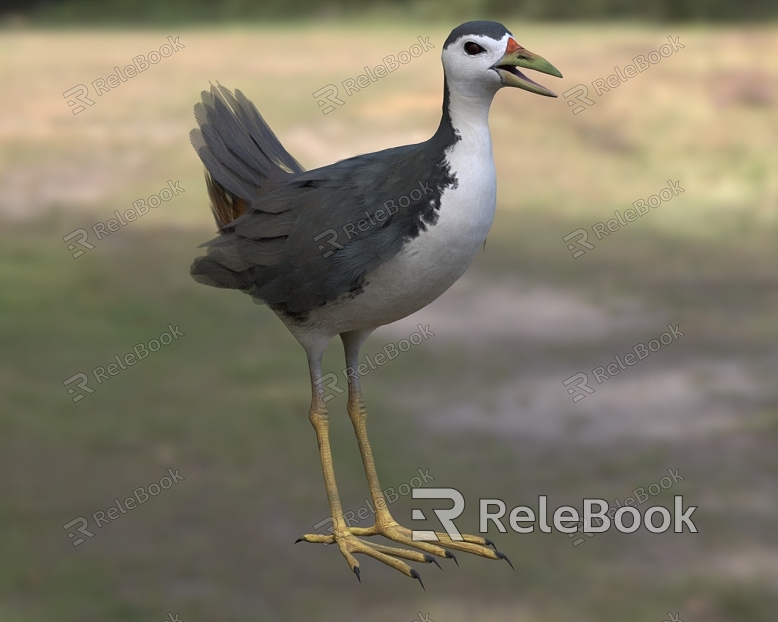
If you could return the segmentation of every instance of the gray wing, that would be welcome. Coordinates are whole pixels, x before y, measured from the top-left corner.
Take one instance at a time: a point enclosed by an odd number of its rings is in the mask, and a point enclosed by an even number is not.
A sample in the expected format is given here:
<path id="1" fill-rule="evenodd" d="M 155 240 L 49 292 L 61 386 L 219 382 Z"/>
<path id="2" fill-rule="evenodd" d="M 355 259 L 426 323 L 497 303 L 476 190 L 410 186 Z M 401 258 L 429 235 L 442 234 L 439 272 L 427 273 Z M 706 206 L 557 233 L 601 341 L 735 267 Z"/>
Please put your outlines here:
<path id="1" fill-rule="evenodd" d="M 307 311 L 361 287 L 367 274 L 395 255 L 407 241 L 435 223 L 443 190 L 455 183 L 443 161 L 432 161 L 428 142 L 351 158 L 326 167 L 295 175 L 275 190 L 253 200 L 245 213 L 224 228 L 221 235 L 207 243 L 207 255 L 195 260 L 191 273 L 198 282 L 214 286 L 240 289 L 271 306 L 293 314 Z"/>

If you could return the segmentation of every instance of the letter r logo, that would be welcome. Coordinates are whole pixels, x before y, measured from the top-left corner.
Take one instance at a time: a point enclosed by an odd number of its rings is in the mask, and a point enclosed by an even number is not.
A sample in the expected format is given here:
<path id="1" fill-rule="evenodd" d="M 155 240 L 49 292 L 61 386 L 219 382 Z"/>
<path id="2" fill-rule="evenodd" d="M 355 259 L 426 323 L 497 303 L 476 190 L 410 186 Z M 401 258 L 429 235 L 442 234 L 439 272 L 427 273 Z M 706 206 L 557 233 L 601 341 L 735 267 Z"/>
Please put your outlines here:
<path id="1" fill-rule="evenodd" d="M 94 105 L 95 102 L 88 97 L 88 88 L 83 84 L 79 84 L 61 94 L 67 101 L 68 105 L 71 109 L 74 115 L 78 114 L 87 108 L 77 104 L 80 103 L 90 106 Z"/>
<path id="2" fill-rule="evenodd" d="M 594 393 L 594 390 L 587 385 L 588 377 L 585 373 L 580 372 L 564 381 L 563 384 L 567 389 L 567 393 L 572 396 L 573 404 L 583 399 L 588 395 Z M 575 386 L 568 386 L 573 384 Z"/>
<path id="3" fill-rule="evenodd" d="M 437 499 L 447 499 L 453 501 L 454 505 L 449 510 L 437 509 L 433 510 L 444 529 L 450 538 L 455 541 L 463 541 L 463 537 L 454 524 L 453 519 L 458 518 L 464 512 L 465 504 L 463 495 L 455 489 L 451 488 L 413 488 L 412 498 Z M 434 531 L 419 531 L 413 530 L 412 535 L 412 541 L 440 541 Z M 424 513 L 419 509 L 412 509 L 412 520 L 426 520 Z"/>
<path id="4" fill-rule="evenodd" d="M 327 517 L 327 518 L 320 521 L 313 526 L 314 529 L 318 529 L 327 525 L 327 531 L 330 533 L 326 534 L 320 532 L 315 532 L 320 535 L 329 535 L 334 533 L 334 523 L 331 517 Z M 322 545 L 327 546 L 330 544 L 326 542 Z"/>
<path id="5" fill-rule="evenodd" d="M 325 236 L 330 236 L 326 241 L 334 248 L 339 250 L 345 247 L 337 241 L 338 235 L 336 231 L 332 229 L 329 229 L 317 235 L 313 240 L 318 241 Z M 326 258 L 332 255 L 336 251 L 329 250 L 323 254 L 323 257 Z M 321 251 L 325 249 L 324 245 L 318 245 L 318 250 Z"/>
<path id="6" fill-rule="evenodd" d="M 317 379 L 315 383 L 318 392 L 322 397 L 324 403 L 335 397 L 333 393 L 325 394 L 324 388 L 331 389 L 340 395 L 345 390 L 337 385 L 337 376 L 333 373 L 328 373 Z"/>
<path id="7" fill-rule="evenodd" d="M 581 247 L 583 248 L 578 248 L 572 243 L 567 244 L 567 249 L 571 251 L 574 259 L 586 253 L 586 251 L 582 249 L 584 248 L 590 250 L 595 248 L 595 246 L 588 242 L 588 235 L 585 229 L 580 228 L 563 237 L 563 242 L 569 242 L 573 241 Z"/>
<path id="8" fill-rule="evenodd" d="M 567 101 L 567 105 L 571 108 L 574 115 L 576 115 L 583 111 L 588 107 L 592 106 L 596 103 L 587 97 L 589 92 L 587 86 L 580 84 L 563 93 L 563 95 Z M 574 99 L 567 99 L 572 96 L 575 95 Z"/>
<path id="9" fill-rule="evenodd" d="M 76 537 L 75 533 L 67 530 L 76 525 L 81 525 L 75 529 L 76 531 L 90 538 L 94 536 L 95 534 L 87 529 L 88 521 L 83 517 L 77 517 L 77 518 L 62 526 L 68 533 L 68 538 L 73 540 L 73 547 L 77 546 L 85 541 L 83 538 L 79 538 L 73 539 Z"/>
<path id="10" fill-rule="evenodd" d="M 75 245 L 68 243 L 73 240 L 84 249 L 89 250 L 93 249 L 96 247 L 87 241 L 88 237 L 88 232 L 85 230 L 80 228 L 63 237 L 63 241 L 67 243 L 68 250 L 73 251 L 72 256 L 73 258 L 77 258 L 86 252 L 83 250 L 77 249 Z"/>
<path id="11" fill-rule="evenodd" d="M 311 94 L 317 101 L 317 105 L 321 108 L 324 115 L 328 114 L 336 109 L 332 104 L 335 104 L 340 107 L 346 103 L 338 97 L 338 89 L 334 84 L 330 84 Z"/>
<path id="12" fill-rule="evenodd" d="M 90 388 L 87 383 L 88 381 L 86 374 L 79 372 L 63 382 L 63 386 L 67 387 L 74 382 L 79 381 L 75 386 L 83 391 L 71 399 L 73 402 L 77 402 L 84 398 L 86 394 L 90 394 L 94 392 L 94 389 Z M 76 393 L 75 389 L 71 387 L 66 390 L 70 396 Z"/>

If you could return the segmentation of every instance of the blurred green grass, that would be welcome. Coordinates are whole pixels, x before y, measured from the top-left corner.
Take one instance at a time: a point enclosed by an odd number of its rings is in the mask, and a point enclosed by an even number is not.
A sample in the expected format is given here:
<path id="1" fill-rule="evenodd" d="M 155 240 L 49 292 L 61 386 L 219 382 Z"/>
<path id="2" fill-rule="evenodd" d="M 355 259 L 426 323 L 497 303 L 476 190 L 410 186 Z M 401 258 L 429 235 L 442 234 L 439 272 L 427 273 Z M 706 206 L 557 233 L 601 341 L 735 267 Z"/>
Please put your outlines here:
<path id="1" fill-rule="evenodd" d="M 61 93 L 74 84 L 94 80 L 165 41 L 160 31 L 7 31 L 0 43 L 0 64 L 10 81 L 0 124 L 2 226 L 0 230 L 0 383 L 4 405 L 0 417 L 0 618 L 17 622 L 141 621 L 180 611 L 182 620 L 412 620 L 425 611 L 434 620 L 614 621 L 658 622 L 677 610 L 685 622 L 769 622 L 778 608 L 776 454 L 778 411 L 774 382 L 778 267 L 777 32 L 771 28 L 673 28 L 688 48 L 600 99 L 576 117 L 563 104 L 518 93 L 499 93 L 491 118 L 499 185 L 499 213 L 486 248 L 472 269 L 480 285 L 509 278 L 570 293 L 599 306 L 626 295 L 690 328 L 684 342 L 657 363 L 685 368 L 698 358 L 730 357 L 745 361 L 768 376 L 762 392 L 742 404 L 741 424 L 723 433 L 660 441 L 637 436 L 599 445 L 455 431 L 438 432 L 424 425 L 426 393 L 445 406 L 451 396 L 488 403 L 500 383 L 537 368 L 560 382 L 571 364 L 593 365 L 646 335 L 612 335 L 585 345 L 532 343 L 514 339 L 470 349 L 449 334 L 364 379 L 371 435 L 384 487 L 406 482 L 421 468 L 473 499 L 496 496 L 518 505 L 548 493 L 553 503 L 579 505 L 582 496 L 624 497 L 675 467 L 687 478 L 678 488 L 698 510 L 699 535 L 602 534 L 575 548 L 566 536 L 491 534 L 517 570 L 460 555 L 461 568 L 422 569 L 427 592 L 381 565 L 363 562 L 363 584 L 356 584 L 336 549 L 290 544 L 327 514 L 314 436 L 307 419 L 309 389 L 303 352 L 272 314 L 239 293 L 202 288 L 187 276 L 191 259 L 213 231 L 199 162 L 188 143 L 192 106 L 209 79 L 245 90 L 292 153 L 309 168 L 358 153 L 426 138 L 438 122 L 442 82 L 438 48 L 355 96 L 330 115 L 322 116 L 311 93 L 325 84 L 343 81 L 428 33 L 439 47 L 447 29 L 391 23 L 180 30 L 185 49 L 103 97 L 79 116 L 71 115 Z M 513 29 L 522 44 L 552 60 L 566 74 L 557 92 L 601 77 L 662 43 L 669 33 L 664 27 L 517 25 Z M 572 260 L 561 238 L 661 189 L 668 178 L 678 179 L 687 192 L 601 242 L 582 258 Z M 83 256 L 72 260 L 62 237 L 156 192 L 168 179 L 179 180 L 187 192 L 100 242 Z M 77 371 L 86 372 L 163 333 L 170 322 L 186 335 L 98 387 L 75 405 L 61 383 Z M 163 476 L 171 466 L 187 479 L 101 529 L 74 549 L 61 525 L 103 509 Z M 359 508 L 367 490 L 342 396 L 330 402 L 337 474 L 345 508 Z M 337 374 L 343 365 L 339 344 L 332 344 L 324 364 Z M 392 510 L 408 525 L 412 500 L 402 498 Z M 477 532 L 472 507 L 458 525 Z M 365 348 L 371 354 L 385 343 L 376 335 Z M 419 400 L 412 408 L 396 400 L 400 393 Z M 767 94 L 755 104 L 750 96 L 755 88 Z"/>
<path id="2" fill-rule="evenodd" d="M 623 0 L 549 0 L 542 2 L 527 0 L 332 0 L 323 3 L 312 0 L 297 0 L 292 3 L 278 0 L 105 0 L 99 3 L 88 0 L 63 0 L 31 6 L 19 0 L 9 0 L 4 8 L 37 22 L 60 24 L 100 24 L 111 23 L 144 25 L 166 23 L 212 23 L 265 19 L 351 19 L 377 15 L 391 19 L 440 19 L 441 14 L 452 20 L 482 19 L 484 15 L 542 20 L 617 20 L 636 19 L 656 22 L 700 20 L 738 22 L 753 22 L 777 17 L 776 7 L 767 0 L 686 0 L 682 1 L 660 0 L 650 3 L 636 3 Z"/>

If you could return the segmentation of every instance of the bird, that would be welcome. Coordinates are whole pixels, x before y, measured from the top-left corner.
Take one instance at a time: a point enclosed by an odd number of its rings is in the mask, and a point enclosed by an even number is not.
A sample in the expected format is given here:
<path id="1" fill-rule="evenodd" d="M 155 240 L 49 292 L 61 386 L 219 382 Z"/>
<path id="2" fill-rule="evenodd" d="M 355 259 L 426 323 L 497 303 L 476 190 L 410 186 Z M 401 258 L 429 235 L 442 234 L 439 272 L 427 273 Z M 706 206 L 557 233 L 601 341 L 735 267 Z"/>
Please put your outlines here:
<path id="1" fill-rule="evenodd" d="M 415 541 L 411 530 L 394 521 L 383 495 L 366 429 L 367 411 L 357 372 L 348 376 L 347 411 L 354 429 L 375 512 L 373 527 L 348 526 L 344 518 L 336 481 L 329 438 L 329 417 L 322 377 L 322 356 L 329 341 L 340 336 L 348 369 L 358 369 L 360 349 L 374 329 L 406 317 L 434 301 L 463 275 L 487 239 L 496 209 L 496 176 L 488 120 L 489 108 L 497 91 L 508 86 L 551 98 L 558 95 L 523 74 L 520 67 L 562 78 L 562 74 L 548 61 L 524 48 L 503 24 L 492 21 L 470 21 L 453 29 L 443 44 L 441 54 L 444 75 L 442 115 L 436 131 L 427 141 L 360 155 L 306 171 L 283 146 L 250 100 L 237 88 L 234 93 L 217 83 L 203 93 L 194 110 L 198 127 L 190 133 L 191 142 L 205 167 L 206 185 L 219 235 L 204 244 L 206 254 L 195 258 L 189 274 L 200 284 L 243 291 L 258 303 L 269 307 L 301 345 L 307 356 L 312 391 L 309 419 L 316 433 L 332 525 L 331 534 L 304 534 L 297 542 L 336 544 L 354 574 L 361 582 L 358 554 L 373 558 L 424 584 L 411 563 L 438 563 L 435 557 L 457 560 L 452 550 L 511 562 L 488 538 L 462 534 L 461 541 L 436 532 L 437 541 Z M 401 546 L 387 546 L 366 540 L 378 534 Z"/>

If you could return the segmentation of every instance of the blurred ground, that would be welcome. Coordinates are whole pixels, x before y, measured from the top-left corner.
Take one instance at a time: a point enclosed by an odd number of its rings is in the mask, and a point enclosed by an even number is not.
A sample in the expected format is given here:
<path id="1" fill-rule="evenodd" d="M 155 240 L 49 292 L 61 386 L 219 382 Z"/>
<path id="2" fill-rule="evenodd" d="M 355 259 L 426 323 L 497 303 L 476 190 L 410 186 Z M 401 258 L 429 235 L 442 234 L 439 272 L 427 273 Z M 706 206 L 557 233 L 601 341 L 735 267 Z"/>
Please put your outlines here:
<path id="1" fill-rule="evenodd" d="M 778 364 L 778 30 L 770 28 L 509 25 L 520 43 L 551 60 L 567 77 L 540 81 L 560 93 L 608 75 L 677 35 L 686 48 L 605 94 L 576 116 L 564 102 L 515 91 L 499 93 L 490 115 L 499 183 L 498 214 L 486 248 L 464 279 L 431 306 L 408 319 L 377 331 L 364 350 L 370 356 L 428 323 L 435 336 L 364 378 L 371 434 L 383 486 L 397 487 L 427 469 L 437 485 L 461 489 L 470 504 L 458 526 L 474 534 L 478 497 L 501 497 L 512 507 L 549 494 L 551 507 L 595 496 L 621 500 L 676 468 L 685 479 L 653 501 L 670 507 L 674 493 L 695 506 L 699 534 L 600 534 L 577 546 L 565 534 L 490 534 L 517 569 L 460 554 L 461 567 L 421 568 L 427 591 L 386 567 L 365 559 L 360 586 L 335 548 L 291 543 L 327 515 L 315 440 L 307 418 L 309 388 L 303 352 L 272 314 L 239 293 L 207 289 L 189 279 L 188 266 L 214 228 L 206 202 L 201 166 L 188 141 L 193 105 L 210 79 L 244 91 L 307 169 L 349 156 L 427 138 L 437 126 L 441 101 L 440 46 L 450 28 L 397 23 L 360 22 L 256 28 L 119 31 L 4 31 L 0 59 L 6 91 L 0 117 L 0 338 L 2 345 L 0 437 L 0 619 L 4 622 L 158 621 L 177 611 L 183 622 L 314 620 L 440 621 L 660 622 L 673 612 L 686 622 L 773 622 L 778 610 L 778 391 L 775 381 Z M 670 322 L 686 335 L 573 404 L 562 382 L 577 372 L 590 371 L 665 331 Z M 172 34 L 186 47 L 101 97 L 75 116 L 61 94 L 78 83 L 89 83 L 164 43 Z M 329 83 L 340 83 L 412 45 L 420 34 L 437 46 L 323 115 L 311 94 Z M 345 508 L 358 509 L 368 493 L 342 396 L 329 402 L 337 473 Z M 611 217 L 660 190 L 672 178 L 686 191 L 573 258 L 562 237 Z M 165 187 L 172 179 L 186 191 L 94 244 L 75 260 L 62 237 L 107 219 Z M 110 362 L 169 329 L 178 324 L 184 336 L 101 384 L 75 404 L 62 381 Z M 186 479 L 96 530 L 75 548 L 62 526 L 79 516 L 88 517 L 164 476 L 171 467 Z M 399 521 L 410 526 L 411 500 L 403 497 L 392 509 Z M 326 369 L 340 374 L 343 353 L 333 343 Z"/>

